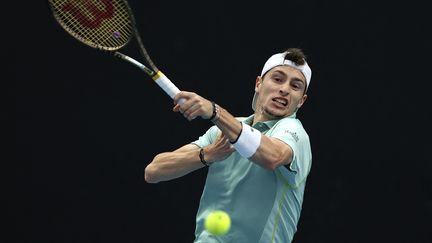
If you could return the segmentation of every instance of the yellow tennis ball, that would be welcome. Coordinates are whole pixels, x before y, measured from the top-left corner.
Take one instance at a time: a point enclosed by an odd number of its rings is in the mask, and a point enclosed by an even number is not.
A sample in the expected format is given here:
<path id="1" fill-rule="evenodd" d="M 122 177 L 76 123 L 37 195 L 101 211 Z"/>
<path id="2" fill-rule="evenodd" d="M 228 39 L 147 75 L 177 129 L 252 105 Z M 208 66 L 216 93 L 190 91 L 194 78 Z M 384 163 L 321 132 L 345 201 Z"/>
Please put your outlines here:
<path id="1" fill-rule="evenodd" d="M 205 229 L 210 233 L 217 236 L 221 236 L 227 233 L 229 230 L 231 226 L 231 220 L 229 215 L 224 211 L 220 210 L 215 210 L 217 211 L 210 212 L 206 218 L 205 221 Z"/>

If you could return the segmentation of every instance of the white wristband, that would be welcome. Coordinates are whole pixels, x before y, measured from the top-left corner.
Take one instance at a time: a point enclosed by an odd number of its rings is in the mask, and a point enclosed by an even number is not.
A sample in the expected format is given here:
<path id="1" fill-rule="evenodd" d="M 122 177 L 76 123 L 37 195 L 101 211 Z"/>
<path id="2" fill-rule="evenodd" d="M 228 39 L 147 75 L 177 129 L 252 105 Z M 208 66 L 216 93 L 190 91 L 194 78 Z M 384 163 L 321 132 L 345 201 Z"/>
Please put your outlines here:
<path id="1" fill-rule="evenodd" d="M 237 152 L 245 158 L 249 158 L 254 155 L 260 144 L 261 140 L 261 132 L 248 125 L 244 123 L 242 123 L 242 129 L 238 138 L 238 139 L 233 145 Z"/>

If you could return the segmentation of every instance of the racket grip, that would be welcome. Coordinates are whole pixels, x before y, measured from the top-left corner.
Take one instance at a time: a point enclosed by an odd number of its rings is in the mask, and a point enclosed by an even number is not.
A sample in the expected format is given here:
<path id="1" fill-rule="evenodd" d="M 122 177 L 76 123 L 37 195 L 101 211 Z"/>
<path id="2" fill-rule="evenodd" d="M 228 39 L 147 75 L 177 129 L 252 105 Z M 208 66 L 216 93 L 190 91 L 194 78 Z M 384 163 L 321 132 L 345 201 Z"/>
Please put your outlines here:
<path id="1" fill-rule="evenodd" d="M 180 91 L 161 71 L 158 71 L 152 78 L 159 86 L 161 88 L 173 99 L 175 95 L 179 93 Z M 181 105 L 185 102 L 185 99 L 181 98 L 178 103 Z"/>

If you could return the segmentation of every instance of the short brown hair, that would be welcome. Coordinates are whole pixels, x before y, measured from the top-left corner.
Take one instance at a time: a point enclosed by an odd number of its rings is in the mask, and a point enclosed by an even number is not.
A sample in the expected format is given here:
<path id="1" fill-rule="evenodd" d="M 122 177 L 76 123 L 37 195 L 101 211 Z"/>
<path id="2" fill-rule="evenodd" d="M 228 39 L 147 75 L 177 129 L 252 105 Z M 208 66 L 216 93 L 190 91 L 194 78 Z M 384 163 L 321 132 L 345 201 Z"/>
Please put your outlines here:
<path id="1" fill-rule="evenodd" d="M 285 57 L 285 59 L 287 59 L 293 62 L 298 65 L 304 65 L 305 61 L 306 61 L 306 57 L 304 53 L 301 49 L 297 48 L 290 48 L 286 50 L 287 54 Z"/>

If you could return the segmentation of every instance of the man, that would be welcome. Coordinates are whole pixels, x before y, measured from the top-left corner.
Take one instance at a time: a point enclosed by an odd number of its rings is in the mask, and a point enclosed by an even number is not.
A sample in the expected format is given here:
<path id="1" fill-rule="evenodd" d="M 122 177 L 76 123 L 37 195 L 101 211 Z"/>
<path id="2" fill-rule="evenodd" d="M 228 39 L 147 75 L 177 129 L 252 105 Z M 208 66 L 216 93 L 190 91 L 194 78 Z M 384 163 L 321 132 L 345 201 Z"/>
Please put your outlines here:
<path id="1" fill-rule="evenodd" d="M 312 158 L 309 138 L 301 123 L 296 117 L 296 112 L 304 103 L 307 97 L 306 92 L 310 84 L 311 70 L 306 62 L 304 53 L 299 48 L 290 48 L 284 52 L 273 55 L 266 61 L 260 76 L 256 77 L 255 93 L 252 103 L 254 114 L 246 118 L 235 118 L 224 108 L 194 93 L 182 91 L 174 97 L 175 104 L 173 111 L 181 113 L 189 120 L 199 117 L 210 120 L 215 124 L 197 140 L 174 151 L 158 154 L 145 169 L 145 180 L 151 184 L 180 177 L 205 166 L 209 166 L 207 177 L 196 219 L 195 242 L 205 243 L 218 242 L 252 243 L 261 242 L 266 243 L 273 242 L 286 243 L 291 242 L 296 231 L 302 205 L 306 180 L 311 167 Z M 231 216 L 232 226 L 230 231 L 222 236 L 213 236 L 204 230 L 203 222 L 208 213 L 216 209 L 224 210 Z M 184 99 L 184 103 L 178 105 L 179 99 Z"/>

